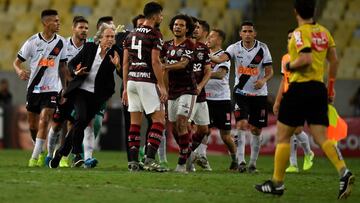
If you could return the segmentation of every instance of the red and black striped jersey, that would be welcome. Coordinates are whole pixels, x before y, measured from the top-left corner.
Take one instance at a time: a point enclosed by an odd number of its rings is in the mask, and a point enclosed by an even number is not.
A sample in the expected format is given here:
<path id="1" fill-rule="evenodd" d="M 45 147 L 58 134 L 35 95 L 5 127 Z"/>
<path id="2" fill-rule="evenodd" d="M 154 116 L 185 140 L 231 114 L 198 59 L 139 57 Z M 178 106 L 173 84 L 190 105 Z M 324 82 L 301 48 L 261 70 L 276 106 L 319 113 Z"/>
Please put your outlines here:
<path id="1" fill-rule="evenodd" d="M 168 75 L 169 85 L 169 91 L 168 95 L 170 100 L 173 100 L 184 94 L 189 94 L 196 95 L 196 81 L 195 76 L 193 70 L 193 66 L 192 62 L 194 55 L 194 44 L 188 39 L 187 39 L 176 47 L 173 40 L 168 41 L 164 43 L 162 55 L 166 60 L 167 64 L 172 64 L 180 61 L 182 57 L 188 58 L 190 61 L 186 67 L 186 68 L 178 70 L 173 70 L 169 71 L 169 77 Z"/>
<path id="2" fill-rule="evenodd" d="M 124 42 L 124 49 L 127 49 L 129 54 L 129 65 L 128 80 L 148 82 L 157 83 L 157 80 L 154 73 L 152 65 L 152 53 L 151 55 L 153 49 L 157 49 L 161 51 L 163 46 L 162 35 L 158 30 L 149 26 L 143 26 L 136 28 L 131 32 L 129 34 L 126 38 Z"/>

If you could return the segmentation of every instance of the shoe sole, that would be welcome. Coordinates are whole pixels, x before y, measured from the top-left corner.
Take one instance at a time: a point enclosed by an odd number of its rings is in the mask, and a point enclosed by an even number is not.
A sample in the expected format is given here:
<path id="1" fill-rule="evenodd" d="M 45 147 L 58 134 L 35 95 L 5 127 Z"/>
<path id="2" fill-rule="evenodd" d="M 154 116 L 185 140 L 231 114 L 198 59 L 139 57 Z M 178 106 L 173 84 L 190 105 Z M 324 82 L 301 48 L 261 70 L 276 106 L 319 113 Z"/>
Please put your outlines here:
<path id="1" fill-rule="evenodd" d="M 354 184 L 355 180 L 355 176 L 353 175 L 352 174 L 349 178 L 348 184 L 347 185 L 347 189 L 342 193 L 338 199 L 345 199 L 350 196 L 350 195 L 352 191 L 352 185 Z"/>

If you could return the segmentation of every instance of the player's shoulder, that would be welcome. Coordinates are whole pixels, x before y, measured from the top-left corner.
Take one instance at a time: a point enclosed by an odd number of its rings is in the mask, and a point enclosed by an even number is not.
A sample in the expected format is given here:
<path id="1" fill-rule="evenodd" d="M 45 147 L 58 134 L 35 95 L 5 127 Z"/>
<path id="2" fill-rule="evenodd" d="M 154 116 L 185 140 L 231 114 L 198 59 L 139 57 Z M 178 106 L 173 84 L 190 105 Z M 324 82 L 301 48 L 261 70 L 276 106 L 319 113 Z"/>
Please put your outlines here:
<path id="1" fill-rule="evenodd" d="M 57 38 L 65 43 L 68 41 L 62 36 L 58 34 L 55 34 Z"/>
<path id="2" fill-rule="evenodd" d="M 268 47 L 266 43 L 256 40 L 256 42 L 257 42 L 259 47 L 262 48 L 263 48 L 267 49 Z"/>
<path id="3" fill-rule="evenodd" d="M 206 50 L 204 51 L 209 50 L 206 44 L 205 44 L 201 42 L 196 42 L 195 44 L 195 48 L 200 51 Z"/>
<path id="4" fill-rule="evenodd" d="M 40 33 L 35 33 L 37 34 L 34 34 L 31 36 L 25 41 L 28 43 L 34 43 L 40 40 L 41 38 L 40 37 Z"/>
<path id="5" fill-rule="evenodd" d="M 173 39 L 169 40 L 168 40 L 164 42 L 164 46 L 169 46 L 173 45 L 174 41 Z"/>
<path id="6" fill-rule="evenodd" d="M 242 41 L 241 40 L 236 42 L 232 44 L 230 44 L 227 48 L 227 50 L 232 49 L 238 48 L 238 49 L 242 48 Z"/>
<path id="7" fill-rule="evenodd" d="M 315 25 L 317 26 L 320 31 L 320 32 L 324 32 L 329 35 L 331 35 L 329 30 L 324 26 L 320 24 L 316 23 Z"/>
<path id="8" fill-rule="evenodd" d="M 195 48 L 195 44 L 196 43 L 192 42 L 192 39 L 191 41 L 188 37 L 184 42 L 183 44 L 188 48 L 194 49 Z"/>

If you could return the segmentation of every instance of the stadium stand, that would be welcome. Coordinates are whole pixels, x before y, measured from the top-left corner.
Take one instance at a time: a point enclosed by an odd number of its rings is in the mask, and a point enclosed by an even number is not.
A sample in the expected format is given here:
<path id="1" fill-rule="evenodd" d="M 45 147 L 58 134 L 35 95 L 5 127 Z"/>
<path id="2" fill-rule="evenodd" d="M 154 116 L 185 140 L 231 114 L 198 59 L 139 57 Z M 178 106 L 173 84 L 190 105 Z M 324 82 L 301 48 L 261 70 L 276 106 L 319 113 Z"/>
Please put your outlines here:
<path id="1" fill-rule="evenodd" d="M 0 71 L 13 71 L 12 64 L 18 50 L 26 39 L 43 28 L 39 19 L 40 11 L 47 8 L 50 8 L 58 10 L 61 21 L 60 35 L 66 37 L 70 35 L 73 15 L 82 15 L 89 19 L 89 36 L 94 35 L 96 30 L 96 22 L 99 17 L 107 15 L 113 16 L 116 25 L 121 24 L 125 24 L 127 29 L 132 29 L 131 19 L 142 12 L 143 5 L 148 1 L 145 0 L 48 0 L 0 0 L 0 25 L 1 29 L 0 36 Z M 165 40 L 171 38 L 171 33 L 168 27 L 171 17 L 180 12 L 195 16 L 207 20 L 211 27 L 215 27 L 220 28 L 226 31 L 228 35 L 226 44 L 234 40 L 234 35 L 237 35 L 236 29 L 242 19 L 243 14 L 254 0 L 245 0 L 241 1 L 235 0 L 195 0 L 158 0 L 164 7 L 164 19 L 160 28 L 163 34 Z"/>
<path id="2" fill-rule="evenodd" d="M 342 79 L 360 79 L 360 57 L 357 55 L 360 51 L 360 12 L 359 14 L 360 6 L 360 1 L 356 0 L 345 0 L 341 1 L 335 0 L 328 0 L 323 12 L 319 20 L 319 22 L 323 24 L 328 27 L 333 34 L 337 47 L 338 54 L 340 58 L 340 68 L 338 73 L 338 77 Z"/>

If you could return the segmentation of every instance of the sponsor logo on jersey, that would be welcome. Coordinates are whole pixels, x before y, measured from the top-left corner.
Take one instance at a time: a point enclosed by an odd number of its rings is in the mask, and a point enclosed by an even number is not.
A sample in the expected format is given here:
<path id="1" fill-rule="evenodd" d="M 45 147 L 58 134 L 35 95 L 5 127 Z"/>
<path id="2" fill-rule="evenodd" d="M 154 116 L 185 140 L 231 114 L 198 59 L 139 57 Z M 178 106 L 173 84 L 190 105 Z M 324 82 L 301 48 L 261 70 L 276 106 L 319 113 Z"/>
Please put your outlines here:
<path id="1" fill-rule="evenodd" d="M 325 32 L 313 32 L 315 33 L 311 33 L 312 37 L 312 45 L 311 43 L 312 48 L 316 50 L 317 51 L 322 51 L 327 49 L 328 47 L 328 38 Z"/>
<path id="2" fill-rule="evenodd" d="M 249 67 L 239 66 L 237 70 L 238 72 L 238 74 L 242 74 L 246 75 L 255 76 L 259 74 L 259 69 L 257 67 L 251 68 L 253 67 Z"/>
<path id="3" fill-rule="evenodd" d="M 55 65 L 55 59 L 51 58 L 47 59 L 49 58 L 44 58 L 40 59 L 40 60 L 38 64 L 38 66 L 43 67 L 41 66 L 54 67 Z"/>

